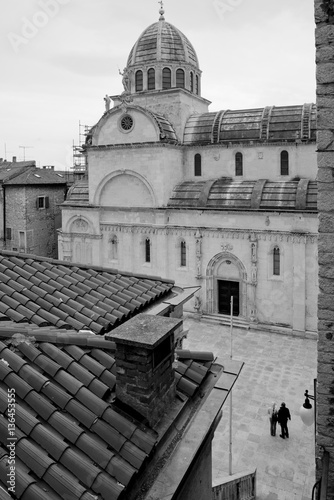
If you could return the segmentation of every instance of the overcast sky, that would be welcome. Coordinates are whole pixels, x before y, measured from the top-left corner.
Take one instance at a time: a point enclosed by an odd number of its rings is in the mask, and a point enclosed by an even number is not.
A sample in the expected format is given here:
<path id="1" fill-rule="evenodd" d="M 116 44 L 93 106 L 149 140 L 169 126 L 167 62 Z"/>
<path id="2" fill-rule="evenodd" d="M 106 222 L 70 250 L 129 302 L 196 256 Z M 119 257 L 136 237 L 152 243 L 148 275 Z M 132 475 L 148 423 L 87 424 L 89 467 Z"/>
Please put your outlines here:
<path id="1" fill-rule="evenodd" d="M 79 122 L 93 126 L 104 112 L 104 94 L 115 95 L 123 91 L 118 68 L 124 69 L 130 50 L 144 29 L 158 20 L 160 6 L 156 0 L 11 0 L 2 3 L 0 24 L 1 46 L 0 157 L 5 157 L 5 147 L 8 159 L 15 155 L 20 159 L 35 159 L 38 166 L 55 165 L 57 169 L 69 169 L 72 165 L 72 144 L 79 141 Z M 289 105 L 315 102 L 315 65 L 313 0 L 165 0 L 165 20 L 172 23 L 188 37 L 197 52 L 202 73 L 202 96 L 213 102 L 209 110 L 254 108 L 269 105 Z"/>

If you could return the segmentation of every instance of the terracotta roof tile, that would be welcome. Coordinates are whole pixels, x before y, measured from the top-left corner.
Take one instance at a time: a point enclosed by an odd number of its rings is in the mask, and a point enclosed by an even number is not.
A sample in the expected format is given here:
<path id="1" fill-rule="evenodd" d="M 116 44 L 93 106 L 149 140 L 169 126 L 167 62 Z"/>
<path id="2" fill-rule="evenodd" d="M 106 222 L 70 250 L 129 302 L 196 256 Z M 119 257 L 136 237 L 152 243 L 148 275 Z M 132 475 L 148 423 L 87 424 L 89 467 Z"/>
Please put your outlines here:
<path id="1" fill-rule="evenodd" d="M 45 426 L 40 423 L 34 427 L 30 434 L 31 438 L 57 461 L 58 461 L 66 449 L 70 448 L 70 445 Z"/>
<path id="2" fill-rule="evenodd" d="M 78 422 L 82 424 L 87 428 L 90 429 L 94 423 L 97 419 L 96 414 L 74 399 L 71 399 L 66 406 L 66 411 L 74 417 L 75 417 Z"/>
<path id="3" fill-rule="evenodd" d="M 92 489 L 97 493 L 101 494 L 102 498 L 110 500 L 116 500 L 122 492 L 124 488 L 124 486 L 120 484 L 108 475 L 102 472 L 98 477 L 93 485 Z"/>
<path id="4" fill-rule="evenodd" d="M 104 366 L 110 370 L 115 363 L 115 359 L 113 357 L 106 353 L 98 349 L 93 349 L 90 354 Z"/>
<path id="5" fill-rule="evenodd" d="M 97 416 L 101 417 L 104 411 L 108 408 L 108 404 L 95 395 L 90 391 L 83 386 L 76 395 L 76 399 L 78 399 L 81 403 L 92 411 L 96 413 Z"/>
<path id="6" fill-rule="evenodd" d="M 108 465 L 105 470 L 109 474 L 116 478 L 116 480 L 126 486 L 130 481 L 134 475 L 138 471 L 134 467 L 124 460 L 117 456 L 114 456 L 110 461 Z"/>
<path id="7" fill-rule="evenodd" d="M 114 457 L 114 453 L 107 449 L 107 446 L 104 447 L 98 444 L 88 433 L 85 433 L 80 436 L 76 442 L 76 446 L 88 456 L 91 457 L 94 462 L 97 463 L 104 469 L 107 467 L 110 461 Z"/>
<path id="8" fill-rule="evenodd" d="M 30 391 L 24 399 L 27 404 L 36 411 L 39 416 L 45 420 L 47 420 L 55 413 L 56 409 L 46 398 L 39 394 L 35 391 Z"/>
<path id="9" fill-rule="evenodd" d="M 75 479 L 73 475 L 68 473 L 64 469 L 59 467 L 58 465 L 54 464 L 47 470 L 43 478 L 61 497 L 66 498 L 67 495 L 70 498 L 76 498 L 81 499 L 83 494 L 85 493 L 86 488 L 80 485 L 79 481 Z"/>
<path id="10" fill-rule="evenodd" d="M 58 383 L 72 395 L 76 395 L 81 388 L 82 388 L 84 384 L 71 375 L 67 371 L 63 370 L 61 370 L 54 376 L 54 380 Z M 68 371 L 69 369 L 71 367 L 68 367 Z"/>
<path id="11" fill-rule="evenodd" d="M 109 425 L 101 420 L 98 420 L 92 425 L 91 430 L 99 436 L 111 446 L 115 451 L 119 452 L 123 446 L 126 442 L 126 438 L 119 433 L 119 432 Z"/>
<path id="12" fill-rule="evenodd" d="M 56 410 L 49 418 L 48 423 L 56 430 L 66 439 L 73 444 L 76 442 L 80 435 L 84 433 L 84 429 L 82 428 L 66 415 Z"/>
<path id="13" fill-rule="evenodd" d="M 139 470 L 143 463 L 147 457 L 146 453 L 145 453 L 132 443 L 128 441 L 124 443 L 124 445 L 120 450 L 120 455 L 128 462 L 134 467 Z"/>
<path id="14" fill-rule="evenodd" d="M 53 463 L 55 465 L 55 461 L 51 459 L 48 455 L 30 441 L 27 439 L 20 439 L 16 445 L 15 451 L 18 456 L 26 465 L 30 469 L 41 479 L 45 473 Z"/>

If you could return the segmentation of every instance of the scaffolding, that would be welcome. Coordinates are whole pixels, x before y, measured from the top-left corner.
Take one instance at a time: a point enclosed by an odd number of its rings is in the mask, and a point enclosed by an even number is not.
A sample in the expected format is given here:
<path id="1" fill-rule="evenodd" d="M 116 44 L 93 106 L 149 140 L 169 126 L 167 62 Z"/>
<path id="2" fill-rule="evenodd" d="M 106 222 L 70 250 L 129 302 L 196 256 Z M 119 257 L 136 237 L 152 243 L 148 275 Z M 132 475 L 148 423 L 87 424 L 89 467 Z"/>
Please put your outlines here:
<path id="1" fill-rule="evenodd" d="M 73 165 L 72 169 L 74 173 L 82 176 L 86 173 L 87 169 L 87 161 L 86 144 L 86 140 L 89 133 L 92 127 L 82 124 L 79 120 L 79 145 L 75 145 L 73 140 Z"/>

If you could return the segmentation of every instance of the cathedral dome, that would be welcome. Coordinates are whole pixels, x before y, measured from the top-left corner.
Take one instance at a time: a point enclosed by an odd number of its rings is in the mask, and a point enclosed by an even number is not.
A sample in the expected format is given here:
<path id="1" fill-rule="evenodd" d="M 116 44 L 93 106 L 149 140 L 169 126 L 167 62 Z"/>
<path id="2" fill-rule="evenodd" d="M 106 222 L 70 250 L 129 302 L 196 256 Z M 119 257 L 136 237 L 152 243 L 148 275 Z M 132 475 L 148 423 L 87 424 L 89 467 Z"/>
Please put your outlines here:
<path id="1" fill-rule="evenodd" d="M 148 27 L 141 35 L 132 49 L 127 62 L 128 68 L 135 65 L 139 65 L 154 64 L 158 62 L 164 63 L 188 64 L 192 65 L 194 68 L 199 69 L 198 58 L 193 46 L 184 34 L 171 24 L 163 20 L 155 23 Z"/>
<path id="2" fill-rule="evenodd" d="M 201 73 L 196 52 L 187 37 L 173 25 L 165 21 L 163 8 L 161 9 L 159 21 L 150 25 L 140 36 L 130 52 L 127 63 L 123 73 L 123 84 L 126 91 L 133 93 L 182 88 L 200 96 L 200 79 Z"/>

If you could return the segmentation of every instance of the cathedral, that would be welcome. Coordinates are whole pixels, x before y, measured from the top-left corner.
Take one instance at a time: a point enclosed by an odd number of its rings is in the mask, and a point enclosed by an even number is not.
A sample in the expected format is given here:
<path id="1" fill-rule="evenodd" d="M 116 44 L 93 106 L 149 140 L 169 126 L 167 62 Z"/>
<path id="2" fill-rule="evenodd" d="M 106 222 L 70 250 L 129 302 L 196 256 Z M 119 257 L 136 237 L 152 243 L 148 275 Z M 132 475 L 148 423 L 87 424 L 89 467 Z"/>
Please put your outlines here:
<path id="1" fill-rule="evenodd" d="M 105 97 L 105 111 L 95 126 L 90 129 L 83 147 L 87 165 L 87 176 L 72 186 L 62 207 L 62 227 L 59 233 L 59 255 L 62 260 L 171 279 L 184 288 L 198 286 L 196 297 L 186 305 L 190 313 L 227 322 L 232 311 L 236 325 L 313 337 L 317 329 L 317 210 L 316 109 L 313 103 L 251 109 L 209 111 L 210 101 L 201 96 L 201 71 L 194 47 L 182 32 L 167 21 L 162 7 L 159 20 L 145 29 L 133 46 L 122 74 L 123 93 Z"/>

